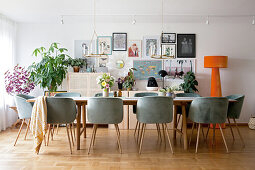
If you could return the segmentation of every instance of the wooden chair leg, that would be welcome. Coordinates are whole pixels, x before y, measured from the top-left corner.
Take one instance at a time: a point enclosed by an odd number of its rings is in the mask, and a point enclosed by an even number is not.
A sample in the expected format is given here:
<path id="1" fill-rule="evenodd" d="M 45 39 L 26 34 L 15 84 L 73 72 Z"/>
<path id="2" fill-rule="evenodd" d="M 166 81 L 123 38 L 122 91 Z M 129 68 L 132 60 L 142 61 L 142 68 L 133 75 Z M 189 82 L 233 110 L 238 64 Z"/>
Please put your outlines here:
<path id="1" fill-rule="evenodd" d="M 220 123 L 219 125 L 220 129 L 223 140 L 226 148 L 227 153 L 229 153 L 228 147 L 222 130 Z"/>
<path id="2" fill-rule="evenodd" d="M 241 140 L 242 142 L 244 148 L 245 146 L 245 144 L 242 136 L 239 129 L 235 119 L 233 119 L 236 127 Z"/>
<path id="3" fill-rule="evenodd" d="M 47 147 L 49 144 L 49 142 L 51 130 L 51 125 L 49 123 L 48 127 L 48 131 L 47 140 Z"/>
<path id="4" fill-rule="evenodd" d="M 137 129 L 138 125 L 138 121 L 137 120 L 135 128 L 134 135 L 135 136 Z"/>
<path id="5" fill-rule="evenodd" d="M 235 140 L 235 139 L 232 127 L 230 123 L 231 123 L 229 118 L 227 118 L 228 122 L 231 132 L 233 140 L 234 142 Z"/>
<path id="6" fill-rule="evenodd" d="M 44 142 L 45 147 L 46 145 L 46 139 L 45 134 L 43 138 Z"/>
<path id="7" fill-rule="evenodd" d="M 51 137 L 52 142 L 53 141 L 54 129 L 54 124 L 53 124 L 50 131 Z"/>
<path id="8" fill-rule="evenodd" d="M 117 137 L 117 141 L 119 149 L 120 155 L 122 152 L 122 150 L 120 140 L 120 134 L 118 126 L 118 124 L 115 124 L 115 126 Z"/>
<path id="9" fill-rule="evenodd" d="M 141 138 L 139 150 L 139 154 L 141 154 L 142 146 L 145 133 L 146 125 L 144 122 L 142 125 L 141 134 Z"/>
<path id="10" fill-rule="evenodd" d="M 189 146 L 190 146 L 193 133 L 195 123 L 193 121 L 192 128 L 192 129 L 189 141 Z"/>
<path id="11" fill-rule="evenodd" d="M 57 124 L 56 134 L 58 134 L 59 130 L 59 124 Z"/>
<path id="12" fill-rule="evenodd" d="M 166 148 L 166 137 L 164 129 L 164 125 L 162 123 L 162 129 L 163 135 L 165 146 Z"/>
<path id="13" fill-rule="evenodd" d="M 97 131 L 98 125 L 97 123 L 96 125 L 94 134 L 93 143 L 93 147 L 95 144 L 95 139 Z"/>
<path id="14" fill-rule="evenodd" d="M 70 149 L 70 153 L 72 154 L 72 145 L 70 139 L 69 131 L 68 126 L 68 124 L 66 124 L 66 128 L 68 140 Z"/>
<path id="15" fill-rule="evenodd" d="M 25 121 L 25 118 L 24 120 L 23 118 L 22 123 L 21 125 L 16 139 L 14 145 L 15 146 L 17 142 L 21 132 L 23 126 Z"/>
<path id="16" fill-rule="evenodd" d="M 166 122 L 164 125 L 165 127 L 165 131 L 167 135 L 168 140 L 171 151 L 172 155 L 174 153 L 173 150 L 170 138 L 169 132 L 167 126 Z"/>
<path id="17" fill-rule="evenodd" d="M 216 143 L 215 136 L 215 132 L 216 124 L 213 124 L 213 147 Z"/>
<path id="18" fill-rule="evenodd" d="M 139 146 L 140 133 L 140 122 L 138 122 L 137 136 L 137 142 Z"/>
<path id="19" fill-rule="evenodd" d="M 204 141 L 205 142 L 206 142 L 205 133 L 204 135 L 203 125 L 201 125 L 201 129 Z"/>
<path id="20" fill-rule="evenodd" d="M 161 143 L 162 141 L 160 129 L 160 127 L 158 123 L 156 124 L 158 136 L 158 141 L 159 139 Z"/>
<path id="21" fill-rule="evenodd" d="M 72 123 L 73 132 L 74 138 L 75 141 L 76 139 L 76 131 L 74 123 Z"/>
<path id="22" fill-rule="evenodd" d="M 72 125 L 70 123 L 69 125 L 70 132 L 71 136 L 71 140 L 74 147 L 74 142 L 72 129 Z"/>
<path id="23" fill-rule="evenodd" d="M 199 139 L 200 130 L 201 124 L 199 123 L 197 135 L 196 148 L 195 154 L 196 152 L 197 154 L 198 149 Z"/>
<path id="24" fill-rule="evenodd" d="M 208 124 L 208 126 L 206 134 L 206 141 L 209 133 L 210 125 L 211 124 Z"/>
<path id="25" fill-rule="evenodd" d="M 30 125 L 30 123 L 31 119 L 29 119 L 26 130 L 24 140 L 26 140 L 27 135 Z"/>
<path id="26" fill-rule="evenodd" d="M 92 135 L 89 148 L 88 149 L 88 153 L 89 155 L 90 151 L 93 141 L 95 131 L 96 125 L 95 123 L 93 126 Z"/>

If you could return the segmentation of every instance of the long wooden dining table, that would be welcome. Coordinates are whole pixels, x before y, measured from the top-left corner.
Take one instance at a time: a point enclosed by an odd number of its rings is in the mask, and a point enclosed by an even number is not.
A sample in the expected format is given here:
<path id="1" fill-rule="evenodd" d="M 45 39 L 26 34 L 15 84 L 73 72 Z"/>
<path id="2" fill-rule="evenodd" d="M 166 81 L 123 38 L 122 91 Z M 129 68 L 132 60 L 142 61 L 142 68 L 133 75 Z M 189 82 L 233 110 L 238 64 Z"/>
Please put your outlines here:
<path id="1" fill-rule="evenodd" d="M 187 104 L 192 102 L 195 98 L 196 97 L 177 97 L 173 99 L 174 108 L 173 121 L 173 138 L 176 139 L 177 121 L 177 107 L 181 105 L 182 111 L 182 127 L 184 150 L 188 150 L 187 128 L 187 121 L 186 106 Z M 72 98 L 76 103 L 77 107 L 76 130 L 77 136 L 76 138 L 77 150 L 80 150 L 80 137 L 83 132 L 83 137 L 86 138 L 86 109 L 87 101 L 88 101 L 90 97 L 72 97 Z M 123 105 L 137 105 L 137 102 L 140 97 L 120 97 L 123 101 Z M 32 99 L 27 100 L 27 102 L 35 102 L 36 98 Z M 83 119 L 82 130 L 81 129 L 81 114 Z M 229 102 L 236 102 L 236 100 L 229 100 Z"/>

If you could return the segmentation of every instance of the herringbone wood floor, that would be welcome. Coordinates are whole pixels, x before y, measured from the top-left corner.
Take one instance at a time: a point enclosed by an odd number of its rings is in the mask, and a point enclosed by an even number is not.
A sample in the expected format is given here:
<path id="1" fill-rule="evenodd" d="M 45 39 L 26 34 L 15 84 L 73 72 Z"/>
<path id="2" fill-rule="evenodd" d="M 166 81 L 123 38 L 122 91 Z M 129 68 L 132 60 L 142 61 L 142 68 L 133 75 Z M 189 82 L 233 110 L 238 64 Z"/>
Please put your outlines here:
<path id="1" fill-rule="evenodd" d="M 65 128 L 60 128 L 58 135 L 54 135 L 54 140 L 50 142 L 49 147 L 42 146 L 40 154 L 36 156 L 33 152 L 33 142 L 31 132 L 25 142 L 24 137 L 25 129 L 24 129 L 15 148 L 13 143 L 19 129 L 9 129 L 0 133 L 0 170 L 9 169 L 22 169 L 26 170 L 35 169 L 70 169 L 74 170 L 79 169 L 108 169 L 112 170 L 117 169 L 153 169 L 157 170 L 162 169 L 176 169 L 180 170 L 185 169 L 249 169 L 255 169 L 255 132 L 244 126 L 240 128 L 245 140 L 246 147 L 243 150 L 237 134 L 235 132 L 236 140 L 233 144 L 229 127 L 224 130 L 225 135 L 230 151 L 229 155 L 225 152 L 225 148 L 219 131 L 216 131 L 216 146 L 212 147 L 212 134 L 210 131 L 208 143 L 204 143 L 202 135 L 201 136 L 198 154 L 194 154 L 196 135 L 193 135 L 191 146 L 188 151 L 183 151 L 179 133 L 177 139 L 174 143 L 174 156 L 170 152 L 169 146 L 159 142 L 157 139 L 157 134 L 155 130 L 146 130 L 142 154 L 138 156 L 137 147 L 133 134 L 134 130 L 121 130 L 121 141 L 123 154 L 119 154 L 117 146 L 116 135 L 115 131 L 104 128 L 99 128 L 97 134 L 95 145 L 90 155 L 86 155 L 90 140 L 92 128 L 88 128 L 88 135 L 87 139 L 82 138 L 81 143 L 81 150 L 77 151 L 74 147 L 74 153 L 70 155 L 68 142 Z"/>

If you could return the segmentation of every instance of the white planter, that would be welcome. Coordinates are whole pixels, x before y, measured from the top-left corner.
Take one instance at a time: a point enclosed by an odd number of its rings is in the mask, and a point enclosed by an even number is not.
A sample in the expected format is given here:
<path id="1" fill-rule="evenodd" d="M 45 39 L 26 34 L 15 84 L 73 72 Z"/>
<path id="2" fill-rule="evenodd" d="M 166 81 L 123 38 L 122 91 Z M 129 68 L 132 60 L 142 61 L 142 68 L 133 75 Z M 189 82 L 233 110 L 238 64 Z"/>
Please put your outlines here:
<path id="1" fill-rule="evenodd" d="M 250 129 L 255 130 L 255 117 L 251 117 L 249 120 L 248 125 Z"/>

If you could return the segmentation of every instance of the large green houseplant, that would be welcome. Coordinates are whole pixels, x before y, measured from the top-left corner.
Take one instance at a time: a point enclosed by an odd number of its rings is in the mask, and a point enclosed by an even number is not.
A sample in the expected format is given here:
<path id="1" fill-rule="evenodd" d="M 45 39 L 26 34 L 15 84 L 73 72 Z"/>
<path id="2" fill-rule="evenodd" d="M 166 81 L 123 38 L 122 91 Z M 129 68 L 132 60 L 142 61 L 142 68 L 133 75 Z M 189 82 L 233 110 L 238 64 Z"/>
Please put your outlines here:
<path id="1" fill-rule="evenodd" d="M 193 93 L 199 90 L 195 87 L 198 86 L 198 82 L 197 81 L 194 73 L 190 71 L 189 73 L 188 71 L 184 77 L 184 83 L 180 84 L 181 88 L 183 89 L 185 93 Z"/>
<path id="2" fill-rule="evenodd" d="M 69 51 L 65 48 L 59 48 L 59 44 L 54 42 L 50 46 L 48 50 L 47 51 L 45 47 L 36 48 L 33 53 L 33 56 L 36 56 L 41 55 L 42 59 L 39 63 L 35 63 L 35 62 L 30 66 L 29 67 L 31 74 L 30 78 L 36 85 L 40 85 L 40 87 L 44 89 L 46 88 L 51 92 L 57 91 L 58 86 L 60 86 L 65 78 L 66 76 L 68 66 L 68 62 L 66 60 L 67 57 L 70 57 L 64 52 Z"/>

